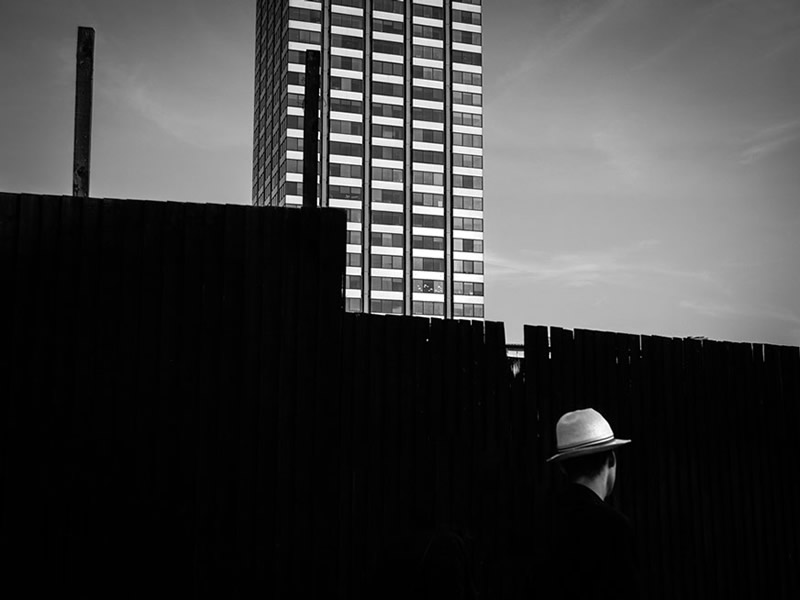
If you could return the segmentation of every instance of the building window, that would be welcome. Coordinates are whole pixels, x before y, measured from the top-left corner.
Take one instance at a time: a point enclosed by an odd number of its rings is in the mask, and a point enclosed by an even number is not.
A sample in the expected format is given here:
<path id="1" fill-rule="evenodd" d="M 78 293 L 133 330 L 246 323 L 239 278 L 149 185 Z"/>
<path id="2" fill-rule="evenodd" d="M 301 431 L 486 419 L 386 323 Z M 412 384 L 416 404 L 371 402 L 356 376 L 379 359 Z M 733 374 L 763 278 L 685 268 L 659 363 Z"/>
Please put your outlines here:
<path id="1" fill-rule="evenodd" d="M 398 105 L 379 103 L 375 102 L 372 105 L 373 116 L 379 116 L 395 118 L 404 118 L 404 108 L 402 105 Z"/>
<path id="2" fill-rule="evenodd" d="M 440 61 L 444 59 L 444 52 L 443 48 L 433 47 L 428 46 L 414 45 L 413 48 L 413 55 L 415 58 L 419 58 L 431 60 L 438 60 Z"/>
<path id="3" fill-rule="evenodd" d="M 377 268 L 401 270 L 403 269 L 403 257 L 401 256 L 376 254 L 371 254 L 371 264 L 372 268 Z"/>
<path id="4" fill-rule="evenodd" d="M 444 198 L 443 194 L 414 192 L 412 196 L 414 206 L 415 205 L 423 206 L 444 207 Z"/>
<path id="5" fill-rule="evenodd" d="M 307 9 L 295 7 L 289 7 L 289 19 L 299 21 L 313 23 L 321 23 L 321 12 L 318 10 Z"/>
<path id="6" fill-rule="evenodd" d="M 329 124 L 330 132 L 333 133 L 362 136 L 363 134 L 363 125 L 361 122 L 353 121 L 343 121 L 332 119 Z"/>
<path id="7" fill-rule="evenodd" d="M 389 233 L 371 232 L 371 243 L 373 247 L 381 246 L 382 247 L 403 247 L 404 237 L 403 239 L 403 234 Z"/>
<path id="8" fill-rule="evenodd" d="M 453 227 L 455 230 L 476 231 L 483 231 L 483 219 L 478 219 L 457 217 L 453 217 Z"/>
<path id="9" fill-rule="evenodd" d="M 453 50 L 452 55 L 452 62 L 457 63 L 466 64 L 476 66 L 482 66 L 482 55 L 479 53 Z"/>
<path id="10" fill-rule="evenodd" d="M 454 9 L 452 12 L 452 18 L 453 22 L 470 24 L 475 25 L 481 25 L 481 12 L 463 11 Z"/>
<path id="11" fill-rule="evenodd" d="M 378 202 L 394 204 L 402 204 L 404 201 L 404 192 L 400 190 L 372 189 L 372 199 L 374 202 Z"/>
<path id="12" fill-rule="evenodd" d="M 346 311 L 351 312 L 362 312 L 362 300 L 359 298 L 346 298 Z"/>
<path id="13" fill-rule="evenodd" d="M 332 77 L 330 79 L 331 90 L 337 90 L 359 92 L 363 92 L 363 80 L 359 79 L 354 79 L 342 77 Z"/>
<path id="14" fill-rule="evenodd" d="M 433 164 L 440 165 L 444 165 L 444 153 L 435 151 L 413 149 L 413 162 Z"/>
<path id="15" fill-rule="evenodd" d="M 459 238 L 454 238 L 453 242 L 454 248 L 453 246 L 454 251 L 464 252 L 483 253 L 483 240 L 478 240 Z"/>
<path id="16" fill-rule="evenodd" d="M 332 97 L 329 104 L 331 111 L 359 114 L 363 112 L 363 103 L 360 101 L 340 98 Z"/>
<path id="17" fill-rule="evenodd" d="M 422 301 L 413 301 L 413 311 L 414 315 L 435 316 L 444 316 L 444 303 L 440 302 Z"/>
<path id="18" fill-rule="evenodd" d="M 444 123 L 444 110 L 417 107 L 413 107 L 412 112 L 413 118 L 414 120 L 438 123 Z"/>
<path id="19" fill-rule="evenodd" d="M 355 71 L 359 72 L 363 72 L 363 60 L 358 58 L 348 57 L 335 55 L 331 55 L 331 68 Z M 335 15 L 340 13 L 332 13 Z"/>
<path id="20" fill-rule="evenodd" d="M 394 21 L 377 18 L 373 18 L 373 30 L 381 32 L 400 35 L 404 34 L 403 21 Z M 381 10 L 376 8 L 375 8 L 375 10 Z"/>
<path id="21" fill-rule="evenodd" d="M 482 304 L 454 303 L 454 317 L 467 317 L 484 318 L 484 308 Z"/>
<path id="22" fill-rule="evenodd" d="M 417 271 L 438 272 L 444 272 L 445 268 L 445 264 L 444 259 L 421 257 L 413 257 L 413 269 Z"/>
<path id="23" fill-rule="evenodd" d="M 349 186 L 337 185 L 329 185 L 329 195 L 331 198 L 348 200 L 362 200 L 362 188 Z M 359 220 L 349 219 L 352 222 L 360 222 L 360 215 Z M 334 166 L 332 162 L 331 167 Z"/>
<path id="24" fill-rule="evenodd" d="M 413 36 L 423 38 L 438 40 L 444 40 L 443 29 L 439 27 L 434 27 L 423 25 L 413 24 Z"/>
<path id="25" fill-rule="evenodd" d="M 413 65 L 413 77 L 415 78 L 436 81 L 443 81 L 444 77 L 444 73 L 443 69 Z"/>
<path id="26" fill-rule="evenodd" d="M 478 73 L 465 72 L 461 71 L 453 71 L 453 83 L 457 83 L 478 86 L 482 86 L 482 75 Z"/>
<path id="27" fill-rule="evenodd" d="M 374 210 L 371 214 L 373 224 L 386 225 L 397 225 L 402 226 L 404 222 L 404 214 L 401 212 L 393 212 Z"/>
<path id="28" fill-rule="evenodd" d="M 465 282 L 455 281 L 453 284 L 453 291 L 455 295 L 474 296 L 484 296 L 484 284 L 476 282 Z"/>
<path id="29" fill-rule="evenodd" d="M 332 26 L 337 26 L 355 29 L 363 29 L 364 25 L 364 21 L 362 16 L 346 14 L 337 12 L 330 12 L 330 22 Z"/>
<path id="30" fill-rule="evenodd" d="M 416 4 L 416 2 L 413 6 L 413 15 L 428 18 L 439 19 L 443 19 L 443 7 L 438 7 Z"/>
<path id="31" fill-rule="evenodd" d="M 373 180 L 382 181 L 389 181 L 402 183 L 404 172 L 402 169 L 395 169 L 380 167 L 372 167 L 371 171 Z"/>
<path id="32" fill-rule="evenodd" d="M 454 260 L 453 263 L 455 273 L 479 274 L 483 274 L 483 261 L 478 261 Z"/>
<path id="33" fill-rule="evenodd" d="M 396 42 L 376 39 L 372 41 L 373 53 L 379 53 L 402 56 L 404 53 L 404 44 L 400 42 Z"/>
<path id="34" fill-rule="evenodd" d="M 363 8 L 363 0 L 330 0 L 333 5 L 347 6 L 350 7 Z M 463 1 L 465 0 L 460 0 Z"/>
<path id="35" fill-rule="evenodd" d="M 483 199 L 479 197 L 474 197 L 455 195 L 457 196 L 453 196 L 453 207 L 457 209 L 476 210 L 483 210 Z"/>
<path id="36" fill-rule="evenodd" d="M 375 60 L 372 64 L 373 68 L 373 74 L 383 74 L 403 77 L 404 73 L 404 67 L 403 63 L 395 63 Z"/>
<path id="37" fill-rule="evenodd" d="M 373 159 L 380 159 L 401 161 L 404 160 L 404 149 L 396 147 L 373 145 L 372 148 L 372 155 Z"/>
<path id="38" fill-rule="evenodd" d="M 442 102 L 444 99 L 444 90 L 439 88 L 434 88 L 413 86 L 412 91 L 413 98 L 421 100 Z"/>
<path id="39" fill-rule="evenodd" d="M 481 46 L 481 34 L 479 33 L 459 30 L 454 29 L 452 32 L 452 41 L 454 42 L 474 45 Z"/>
<path id="40" fill-rule="evenodd" d="M 437 173 L 422 171 L 413 171 L 413 183 L 427 185 L 435 185 L 439 186 L 444 185 L 444 173 Z"/>
<path id="41" fill-rule="evenodd" d="M 384 82 L 374 81 L 372 84 L 372 90 L 373 94 L 378 94 L 382 95 L 402 98 L 404 94 L 404 88 L 402 84 L 395 84 Z"/>
<path id="42" fill-rule="evenodd" d="M 364 39 L 361 37 L 350 36 L 337 34 L 331 34 L 331 47 L 357 50 L 364 50 Z"/>
<path id="43" fill-rule="evenodd" d="M 453 166 L 459 167 L 478 168 L 483 168 L 483 157 L 479 155 L 473 155 L 453 154 Z"/>
<path id="44" fill-rule="evenodd" d="M 310 44 L 320 44 L 321 38 L 321 33 L 317 31 L 311 31 L 300 29 L 290 28 L 288 37 L 289 41 Z"/>
<path id="45" fill-rule="evenodd" d="M 362 232 L 357 230 L 347 230 L 347 243 L 354 245 L 360 245 L 362 242 Z"/>
<path id="46" fill-rule="evenodd" d="M 385 291 L 404 292 L 403 278 L 380 277 L 372 276 L 370 279 L 371 291 Z"/>
<path id="47" fill-rule="evenodd" d="M 400 140 L 404 139 L 404 128 L 401 126 L 396 126 L 377 124 L 372 124 L 372 136 L 379 138 L 396 139 Z"/>
<path id="48" fill-rule="evenodd" d="M 362 289 L 362 277 L 354 275 L 346 275 L 345 285 L 347 289 Z"/>
<path id="49" fill-rule="evenodd" d="M 441 144 L 444 143 L 444 132 L 435 130 L 422 129 L 414 128 L 412 132 L 414 142 L 415 141 L 419 141 L 429 143 L 437 143 Z"/>
<path id="50" fill-rule="evenodd" d="M 363 169 L 361 165 L 354 165 L 334 163 L 332 162 L 329 166 L 329 170 L 330 176 L 337 177 L 360 179 L 363 177 Z M 359 198 L 360 200 L 360 193 Z"/>
<path id="51" fill-rule="evenodd" d="M 403 300 L 370 299 L 371 312 L 374 313 L 403 315 Z"/>
<path id="52" fill-rule="evenodd" d="M 429 236 L 413 235 L 412 240 L 412 247 L 414 248 L 436 250 L 445 250 L 444 238 L 440 237 Z"/>
<path id="53" fill-rule="evenodd" d="M 482 135 L 474 134 L 470 134 L 454 132 L 453 134 L 453 145 L 457 146 L 482 148 Z"/>
<path id="54" fill-rule="evenodd" d="M 463 92 L 457 91 L 453 91 L 453 103 L 458 104 L 474 106 L 482 106 L 482 95 L 477 93 Z"/>
<path id="55" fill-rule="evenodd" d="M 412 216 L 414 226 L 430 228 L 437 228 L 441 229 L 444 228 L 444 216 L 440 215 L 419 214 L 415 213 Z"/>
<path id="56" fill-rule="evenodd" d="M 453 175 L 453 187 L 468 189 L 483 189 L 483 178 L 478 176 L 457 175 Z"/>
<path id="57" fill-rule="evenodd" d="M 333 154 L 345 156 L 361 156 L 363 149 L 362 145 L 353 143 L 336 141 L 330 141 L 330 153 Z M 302 145 L 296 149 L 302 150 Z M 288 138 L 291 139 L 298 139 L 296 138 Z M 299 141 L 302 142 L 301 138 Z"/>
<path id="58" fill-rule="evenodd" d="M 347 253 L 347 266 L 354 267 L 361 267 L 362 262 L 361 258 L 362 258 L 360 253 Z"/>
<path id="59" fill-rule="evenodd" d="M 444 280 L 414 279 L 413 282 L 413 291 L 421 293 L 444 293 Z"/>

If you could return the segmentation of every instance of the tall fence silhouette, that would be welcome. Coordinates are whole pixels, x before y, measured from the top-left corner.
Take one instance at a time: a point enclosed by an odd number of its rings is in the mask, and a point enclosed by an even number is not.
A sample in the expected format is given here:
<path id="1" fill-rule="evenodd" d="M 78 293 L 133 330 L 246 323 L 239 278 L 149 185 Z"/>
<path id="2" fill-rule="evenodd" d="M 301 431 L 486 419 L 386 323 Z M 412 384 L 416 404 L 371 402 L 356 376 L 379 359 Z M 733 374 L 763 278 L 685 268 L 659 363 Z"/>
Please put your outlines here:
<path id="1" fill-rule="evenodd" d="M 3 386 L 0 462 L 3 495 L 0 537 L 9 584 L 24 583 L 31 592 L 76 592 L 83 596 L 134 596 L 156 589 L 183 596 L 386 597 L 404 582 L 381 579 L 390 560 L 397 576 L 414 579 L 414 559 L 436 528 L 457 532 L 464 539 L 472 583 L 488 598 L 514 598 L 537 593 L 536 545 L 548 492 L 561 482 L 544 460 L 553 450 L 553 425 L 563 411 L 590 405 L 599 409 L 632 444 L 621 452 L 615 503 L 635 522 L 647 598 L 794 597 L 800 591 L 798 553 L 800 491 L 794 471 L 800 452 L 800 354 L 797 348 L 675 339 L 526 326 L 524 362 L 516 377 L 509 368 L 502 323 L 345 314 L 341 297 L 344 251 L 345 216 L 336 210 L 289 210 L 0 194 L 0 309 L 5 333 L 0 352 Z"/>

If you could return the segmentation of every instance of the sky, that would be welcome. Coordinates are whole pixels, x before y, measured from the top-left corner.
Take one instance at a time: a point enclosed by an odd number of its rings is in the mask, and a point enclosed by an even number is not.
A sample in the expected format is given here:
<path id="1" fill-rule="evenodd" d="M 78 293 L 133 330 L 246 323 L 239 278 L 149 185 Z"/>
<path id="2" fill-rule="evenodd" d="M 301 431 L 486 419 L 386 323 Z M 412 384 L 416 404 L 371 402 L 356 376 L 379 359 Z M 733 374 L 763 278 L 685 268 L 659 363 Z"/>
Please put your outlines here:
<path id="1" fill-rule="evenodd" d="M 507 341 L 521 343 L 525 324 L 800 346 L 800 0 L 484 0 L 486 318 L 505 323 Z M 96 28 L 91 196 L 103 197 L 250 204 L 255 0 L 0 0 L 0 191 L 71 194 L 76 31 L 79 25 Z"/>

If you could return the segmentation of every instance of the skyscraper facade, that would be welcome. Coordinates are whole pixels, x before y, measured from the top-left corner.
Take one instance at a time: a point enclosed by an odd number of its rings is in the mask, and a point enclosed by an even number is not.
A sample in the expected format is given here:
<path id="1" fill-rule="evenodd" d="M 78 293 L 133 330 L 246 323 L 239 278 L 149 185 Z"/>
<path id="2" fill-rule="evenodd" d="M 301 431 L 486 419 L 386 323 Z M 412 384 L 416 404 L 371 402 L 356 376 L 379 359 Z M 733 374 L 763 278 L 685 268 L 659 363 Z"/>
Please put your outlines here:
<path id="1" fill-rule="evenodd" d="M 253 201 L 255 205 L 302 206 L 304 73 L 305 50 L 321 50 L 321 95 L 318 193 L 321 205 L 347 209 L 348 217 L 345 295 L 348 310 L 378 313 L 477 318 L 484 315 L 482 39 L 481 0 L 258 0 L 257 12 L 253 182 Z"/>

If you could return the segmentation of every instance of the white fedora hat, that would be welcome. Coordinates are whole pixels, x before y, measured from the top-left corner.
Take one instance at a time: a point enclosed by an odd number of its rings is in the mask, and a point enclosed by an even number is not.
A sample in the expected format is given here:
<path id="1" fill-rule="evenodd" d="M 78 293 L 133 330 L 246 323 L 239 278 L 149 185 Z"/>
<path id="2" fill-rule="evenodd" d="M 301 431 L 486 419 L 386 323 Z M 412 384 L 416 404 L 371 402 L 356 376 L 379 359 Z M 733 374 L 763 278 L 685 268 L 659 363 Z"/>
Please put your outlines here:
<path id="1" fill-rule="evenodd" d="M 566 413 L 558 421 L 556 427 L 557 453 L 548 459 L 547 462 L 556 461 L 602 452 L 630 443 L 631 440 L 616 439 L 608 421 L 596 410 L 589 408 Z"/>

